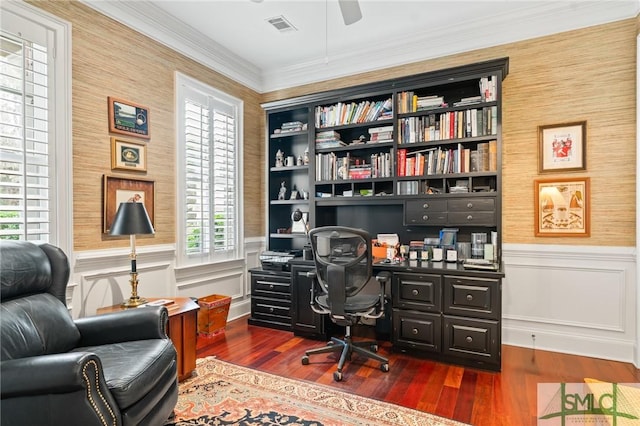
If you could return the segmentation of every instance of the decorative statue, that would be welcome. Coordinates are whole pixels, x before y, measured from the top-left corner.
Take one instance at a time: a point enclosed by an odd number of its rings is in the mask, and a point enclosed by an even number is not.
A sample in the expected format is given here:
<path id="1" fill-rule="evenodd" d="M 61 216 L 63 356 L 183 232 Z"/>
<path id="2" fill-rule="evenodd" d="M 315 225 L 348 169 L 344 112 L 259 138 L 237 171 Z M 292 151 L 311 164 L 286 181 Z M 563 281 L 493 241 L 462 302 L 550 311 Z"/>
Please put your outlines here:
<path id="1" fill-rule="evenodd" d="M 301 155 L 298 155 L 296 165 L 298 166 L 302 166 L 303 164 L 303 159 Z"/>
<path id="2" fill-rule="evenodd" d="M 309 152 L 307 147 L 304 152 L 303 163 L 304 165 L 308 165 L 309 163 Z"/>
<path id="3" fill-rule="evenodd" d="M 286 195 L 287 189 L 285 185 L 285 181 L 283 181 L 282 180 L 280 190 L 279 188 L 278 200 L 284 200 L 286 199 Z"/>
<path id="4" fill-rule="evenodd" d="M 284 165 L 284 153 L 280 150 L 278 150 L 276 154 L 275 163 L 275 167 L 283 167 Z"/>

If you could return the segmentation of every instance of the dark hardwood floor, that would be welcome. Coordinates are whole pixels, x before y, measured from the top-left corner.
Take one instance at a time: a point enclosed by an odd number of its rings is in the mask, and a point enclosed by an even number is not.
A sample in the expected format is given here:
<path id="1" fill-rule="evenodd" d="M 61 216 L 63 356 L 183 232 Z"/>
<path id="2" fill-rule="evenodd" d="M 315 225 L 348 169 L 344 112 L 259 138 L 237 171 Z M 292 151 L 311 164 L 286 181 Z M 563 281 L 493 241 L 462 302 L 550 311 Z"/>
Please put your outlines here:
<path id="1" fill-rule="evenodd" d="M 498 373 L 440 363 L 393 351 L 389 341 L 379 341 L 381 354 L 389 357 L 390 371 L 384 374 L 378 367 L 378 363 L 370 360 L 366 361 L 356 355 L 345 365 L 343 382 L 334 382 L 333 375 L 337 364 L 334 355 L 313 355 L 309 365 L 303 366 L 300 361 L 305 350 L 321 346 L 325 342 L 295 336 L 290 332 L 248 325 L 246 317 L 228 322 L 225 332 L 213 337 L 198 337 L 197 357 L 213 356 L 235 364 L 283 376 L 326 385 L 348 392 L 439 415 L 475 425 L 536 425 L 537 382 L 582 382 L 586 376 L 604 381 L 621 383 L 640 382 L 640 372 L 632 364 L 504 345 L 502 349 L 502 371 Z M 357 336 L 367 332 L 368 328 L 357 328 L 353 334 Z"/>

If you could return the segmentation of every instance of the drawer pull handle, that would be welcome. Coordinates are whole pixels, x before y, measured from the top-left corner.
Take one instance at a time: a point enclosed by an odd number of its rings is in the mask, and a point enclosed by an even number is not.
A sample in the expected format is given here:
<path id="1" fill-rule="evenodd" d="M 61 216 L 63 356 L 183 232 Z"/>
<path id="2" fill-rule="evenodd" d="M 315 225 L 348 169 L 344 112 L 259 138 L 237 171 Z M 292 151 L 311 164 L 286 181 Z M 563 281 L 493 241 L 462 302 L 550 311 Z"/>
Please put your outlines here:
<path id="1" fill-rule="evenodd" d="M 272 314 L 274 312 L 274 308 L 272 307 L 270 307 L 269 310 Z"/>
<path id="2" fill-rule="evenodd" d="M 467 301 L 471 301 L 473 300 L 473 296 L 470 294 L 469 293 L 466 297 Z"/>
<path id="3" fill-rule="evenodd" d="M 419 292 L 417 289 L 413 289 L 412 291 L 412 295 L 415 296 L 416 296 L 420 293 Z"/>
<path id="4" fill-rule="evenodd" d="M 469 202 L 467 205 L 468 208 L 473 208 L 473 203 Z"/>
<path id="5" fill-rule="evenodd" d="M 473 340 L 471 336 L 467 336 L 465 340 L 466 340 L 467 343 L 471 343 Z"/>
<path id="6" fill-rule="evenodd" d="M 416 335 L 417 335 L 419 331 L 418 330 L 417 328 L 413 328 L 412 331 L 413 334 Z"/>
<path id="7" fill-rule="evenodd" d="M 472 220 L 473 218 L 473 216 L 472 215 L 468 215 L 467 218 L 467 220 Z"/>
<path id="8" fill-rule="evenodd" d="M 428 207 L 429 209 L 429 204 L 428 203 L 424 203 L 423 206 L 423 208 L 427 209 Z"/>
<path id="9" fill-rule="evenodd" d="M 269 288 L 273 290 L 274 289 L 274 285 L 272 283 L 271 285 L 270 283 Z"/>
<path id="10" fill-rule="evenodd" d="M 428 220 L 429 218 L 429 216 L 427 215 L 423 215 L 423 220 Z"/>

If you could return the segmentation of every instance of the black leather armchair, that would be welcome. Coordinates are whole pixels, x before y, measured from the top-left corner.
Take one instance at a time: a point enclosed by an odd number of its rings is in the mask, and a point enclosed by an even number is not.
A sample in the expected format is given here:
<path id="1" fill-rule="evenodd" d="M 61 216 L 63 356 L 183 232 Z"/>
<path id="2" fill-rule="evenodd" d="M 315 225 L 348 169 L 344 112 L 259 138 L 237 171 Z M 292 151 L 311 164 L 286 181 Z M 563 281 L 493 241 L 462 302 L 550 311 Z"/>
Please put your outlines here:
<path id="1" fill-rule="evenodd" d="M 2 425 L 72 425 L 91 426 L 162 425 L 172 414 L 178 397 L 176 351 L 166 333 L 168 314 L 166 307 L 146 307 L 73 320 L 66 306 L 66 288 L 70 272 L 67 256 L 58 248 L 48 244 L 39 245 L 22 241 L 0 241 L 0 421 Z"/>

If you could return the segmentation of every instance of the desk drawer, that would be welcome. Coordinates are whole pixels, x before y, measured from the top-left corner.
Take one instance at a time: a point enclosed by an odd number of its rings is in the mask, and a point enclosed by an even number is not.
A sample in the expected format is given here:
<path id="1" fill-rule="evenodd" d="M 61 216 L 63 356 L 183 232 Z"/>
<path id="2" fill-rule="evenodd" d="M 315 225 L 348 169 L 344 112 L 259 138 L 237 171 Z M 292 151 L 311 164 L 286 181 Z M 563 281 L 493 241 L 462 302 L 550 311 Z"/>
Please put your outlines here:
<path id="1" fill-rule="evenodd" d="M 440 315 L 413 311 L 409 311 L 397 309 L 393 309 L 393 322 L 392 343 L 397 346 L 411 348 L 431 352 L 439 352 L 441 347 L 442 337 L 442 320 Z"/>
<path id="2" fill-rule="evenodd" d="M 252 295 L 282 298 L 287 300 L 291 300 L 291 289 L 290 278 L 282 279 L 278 277 L 264 277 L 261 276 L 252 278 Z"/>
<path id="3" fill-rule="evenodd" d="M 459 199 L 450 199 L 448 202 L 448 211 L 458 211 L 462 212 L 469 211 L 495 211 L 495 198 L 461 198 Z"/>
<path id="4" fill-rule="evenodd" d="M 262 319 L 270 321 L 283 322 L 290 324 L 291 320 L 291 306 L 290 301 L 252 296 L 251 304 L 252 306 L 252 317 L 258 319 Z"/>
<path id="5" fill-rule="evenodd" d="M 440 275 L 429 274 L 397 273 L 393 276 L 392 288 L 393 306 L 396 308 L 410 309 L 429 312 L 440 312 L 442 304 L 441 301 L 442 288 Z"/>
<path id="6" fill-rule="evenodd" d="M 473 320 L 466 318 L 453 317 L 445 315 L 443 321 L 444 326 L 443 345 L 443 353 L 458 357 L 491 363 L 495 363 L 500 357 L 500 341 L 499 330 L 497 321 L 480 320 Z"/>
<path id="7" fill-rule="evenodd" d="M 405 214 L 405 224 L 425 224 L 442 225 L 447 223 L 447 207 L 446 200 L 426 200 L 410 200 L 406 201 L 404 210 Z"/>
<path id="8" fill-rule="evenodd" d="M 447 314 L 476 317 L 496 320 L 499 319 L 501 310 L 499 292 L 499 281 L 494 279 L 450 276 L 444 276 L 443 302 L 444 306 L 443 311 Z"/>
<path id="9" fill-rule="evenodd" d="M 496 225 L 495 211 L 462 211 L 464 212 L 456 211 L 452 211 L 448 213 L 448 221 L 455 224 L 462 225 L 492 226 Z"/>

